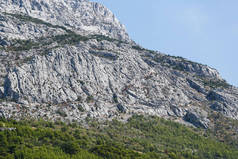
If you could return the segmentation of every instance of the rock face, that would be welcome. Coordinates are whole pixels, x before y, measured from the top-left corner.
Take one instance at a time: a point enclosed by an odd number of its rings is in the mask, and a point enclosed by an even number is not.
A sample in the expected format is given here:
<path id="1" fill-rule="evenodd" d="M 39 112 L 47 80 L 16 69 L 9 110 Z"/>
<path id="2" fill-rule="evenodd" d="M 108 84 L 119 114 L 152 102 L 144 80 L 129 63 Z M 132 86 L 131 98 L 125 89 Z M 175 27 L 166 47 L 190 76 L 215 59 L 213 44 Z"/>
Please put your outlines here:
<path id="1" fill-rule="evenodd" d="M 113 13 L 99 3 L 91 2 L 87 0 L 1 0 L 0 5 L 0 11 L 7 13 L 25 15 L 40 19 L 45 21 L 54 25 L 64 26 L 65 27 L 81 34 L 95 34 L 95 33 L 109 36 L 118 39 L 126 41 L 130 41 L 128 35 L 125 30 L 125 27 L 114 17 Z M 6 28 L 8 29 L 12 29 L 16 30 L 18 28 L 14 26 L 13 28 Z M 25 34 L 19 37 L 17 38 L 26 38 Z M 30 25 L 28 29 L 33 29 Z M 6 36 L 10 38 L 8 33 Z M 7 27 L 11 27 L 8 24 Z"/>
<path id="2" fill-rule="evenodd" d="M 4 96 L 4 88 L 2 87 L 0 87 L 0 98 L 3 98 Z"/>
<path id="3" fill-rule="evenodd" d="M 209 127 L 209 122 L 210 122 L 208 118 L 207 120 L 208 113 L 205 111 L 196 111 L 196 108 L 195 110 L 189 111 L 188 111 L 184 117 L 184 120 L 193 124 L 194 126 L 206 129 Z"/>
<path id="4" fill-rule="evenodd" d="M 109 10 L 97 3 L 90 2 L 86 0 L 53 0 L 49 1 L 33 0 L 0 0 L 0 7 L 0 82 L 0 113 L 6 118 L 23 118 L 28 117 L 37 118 L 41 117 L 52 120 L 77 121 L 83 120 L 87 117 L 96 118 L 102 120 L 114 118 L 126 119 L 133 114 L 142 114 L 155 115 L 173 119 L 177 118 L 191 123 L 197 127 L 208 128 L 210 123 L 209 116 L 212 112 L 219 112 L 228 117 L 238 120 L 238 89 L 226 83 L 215 69 L 178 57 L 171 56 L 158 52 L 147 50 L 137 45 L 130 40 L 124 28 Z"/>

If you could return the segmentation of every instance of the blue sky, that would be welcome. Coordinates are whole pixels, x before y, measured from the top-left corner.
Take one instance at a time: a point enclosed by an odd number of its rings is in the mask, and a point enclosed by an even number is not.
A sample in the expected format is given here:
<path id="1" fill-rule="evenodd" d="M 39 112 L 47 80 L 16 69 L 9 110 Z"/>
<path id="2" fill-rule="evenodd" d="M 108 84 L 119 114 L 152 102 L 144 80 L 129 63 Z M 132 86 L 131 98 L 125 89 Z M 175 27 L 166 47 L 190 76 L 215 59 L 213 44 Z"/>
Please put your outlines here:
<path id="1" fill-rule="evenodd" d="M 177 56 L 181 56 L 193 61 L 199 62 L 210 66 L 217 69 L 221 73 L 222 77 L 232 84 L 238 86 L 238 0 L 156 0 L 92 0 L 101 3 L 111 10 L 126 28 L 131 38 L 139 44 L 146 48 Z"/>

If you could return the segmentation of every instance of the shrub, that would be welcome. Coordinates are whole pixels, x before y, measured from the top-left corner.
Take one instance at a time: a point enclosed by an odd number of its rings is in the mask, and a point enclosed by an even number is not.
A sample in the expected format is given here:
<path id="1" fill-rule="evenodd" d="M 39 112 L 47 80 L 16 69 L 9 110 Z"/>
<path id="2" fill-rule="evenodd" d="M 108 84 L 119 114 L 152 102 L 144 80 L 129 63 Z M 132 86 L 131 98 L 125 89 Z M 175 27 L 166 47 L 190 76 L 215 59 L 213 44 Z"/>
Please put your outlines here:
<path id="1" fill-rule="evenodd" d="M 87 104 L 88 103 L 92 103 L 94 101 L 94 97 L 91 95 L 89 95 L 86 99 Z"/>

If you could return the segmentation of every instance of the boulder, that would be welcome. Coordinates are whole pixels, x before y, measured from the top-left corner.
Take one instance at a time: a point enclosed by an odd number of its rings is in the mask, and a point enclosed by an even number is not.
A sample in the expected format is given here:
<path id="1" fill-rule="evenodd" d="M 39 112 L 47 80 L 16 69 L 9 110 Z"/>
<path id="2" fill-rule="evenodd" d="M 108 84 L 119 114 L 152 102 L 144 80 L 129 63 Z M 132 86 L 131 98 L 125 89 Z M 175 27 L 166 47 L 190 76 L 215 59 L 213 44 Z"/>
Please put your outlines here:
<path id="1" fill-rule="evenodd" d="M 188 79 L 187 80 L 191 88 L 195 89 L 197 92 L 205 94 L 204 93 L 206 92 L 204 88 L 202 88 L 202 86 L 196 82 L 192 81 L 194 80 Z"/>
<path id="2" fill-rule="evenodd" d="M 3 118 L 5 118 L 4 112 L 1 110 L 0 111 L 0 119 Z"/>
<path id="3" fill-rule="evenodd" d="M 2 87 L 0 87 L 0 98 L 3 98 L 4 94 L 4 88 Z"/>
<path id="4" fill-rule="evenodd" d="M 225 112 L 226 110 L 227 105 L 226 107 L 226 105 L 218 102 L 213 103 L 210 107 L 212 109 L 219 112 Z"/>
<path id="5" fill-rule="evenodd" d="M 218 93 L 214 91 L 210 91 L 206 97 L 208 100 L 213 101 L 225 101 L 225 97 L 224 97 Z"/>
<path id="6" fill-rule="evenodd" d="M 8 42 L 0 37 L 0 46 L 7 46 L 8 44 Z"/>
<path id="7" fill-rule="evenodd" d="M 175 106 L 171 106 L 170 108 L 174 114 L 178 117 L 183 117 L 184 116 L 184 112 L 186 112 L 181 108 Z"/>
<path id="8" fill-rule="evenodd" d="M 200 112 L 193 110 L 192 111 L 188 111 L 184 117 L 184 120 L 191 123 L 195 126 L 199 128 L 202 128 L 207 129 L 209 127 L 209 123 L 210 121 L 211 120 L 207 119 L 207 112 L 201 110 Z"/>
<path id="9" fill-rule="evenodd" d="M 119 111 L 119 112 L 124 113 L 128 112 L 127 111 L 127 108 L 121 104 L 119 104 L 118 103 L 117 108 Z"/>

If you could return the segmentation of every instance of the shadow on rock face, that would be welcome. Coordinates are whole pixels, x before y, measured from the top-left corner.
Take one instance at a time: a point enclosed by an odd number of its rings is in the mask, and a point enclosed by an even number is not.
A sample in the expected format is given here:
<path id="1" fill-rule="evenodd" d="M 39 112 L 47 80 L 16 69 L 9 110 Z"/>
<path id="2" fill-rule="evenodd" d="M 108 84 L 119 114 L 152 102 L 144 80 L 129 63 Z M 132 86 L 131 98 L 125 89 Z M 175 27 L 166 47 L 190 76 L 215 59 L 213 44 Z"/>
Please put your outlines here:
<path id="1" fill-rule="evenodd" d="M 183 119 L 188 122 L 192 123 L 195 126 L 199 128 L 207 129 L 209 127 L 209 123 L 210 121 L 211 120 L 207 119 L 207 113 L 202 111 L 200 112 L 192 111 L 188 111 L 186 115 L 185 115 Z"/>

